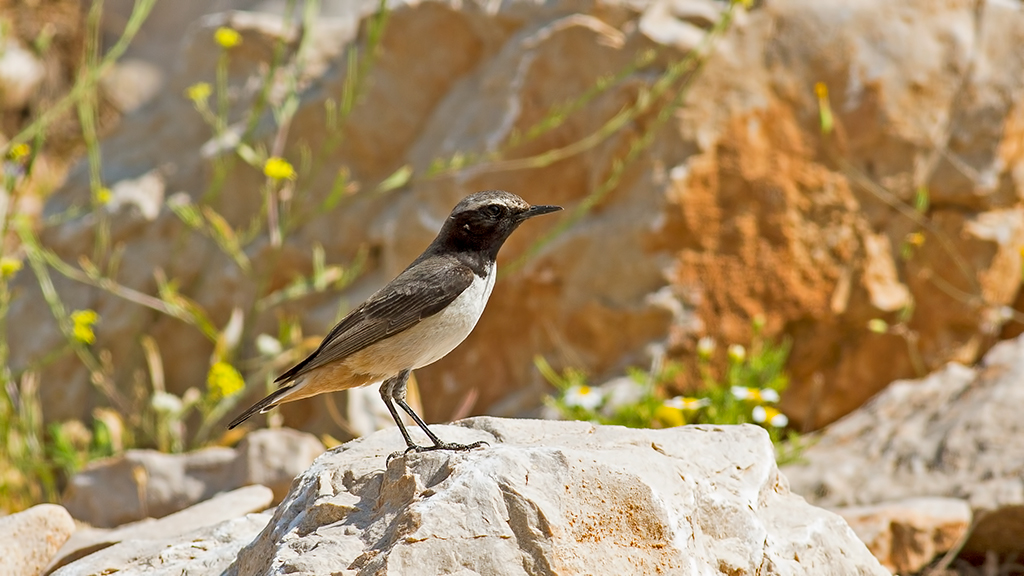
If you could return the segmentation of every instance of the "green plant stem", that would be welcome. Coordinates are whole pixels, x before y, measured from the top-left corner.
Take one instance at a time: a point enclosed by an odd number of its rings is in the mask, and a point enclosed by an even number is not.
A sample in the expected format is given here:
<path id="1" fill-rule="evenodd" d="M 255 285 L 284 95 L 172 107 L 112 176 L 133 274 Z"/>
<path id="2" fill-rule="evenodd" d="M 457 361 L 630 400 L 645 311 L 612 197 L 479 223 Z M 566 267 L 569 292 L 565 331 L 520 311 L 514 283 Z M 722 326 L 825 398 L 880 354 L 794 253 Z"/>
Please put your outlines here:
<path id="1" fill-rule="evenodd" d="M 25 248 L 30 265 L 35 273 L 43 295 L 61 331 L 76 355 L 90 373 L 90 381 L 115 407 L 127 413 L 130 409 L 128 402 L 118 391 L 104 369 L 103 365 L 92 353 L 89 349 L 74 336 L 72 324 L 47 269 L 47 259 L 43 254 L 36 239 L 26 223 L 22 223 L 16 227 L 19 238 Z"/>
<path id="2" fill-rule="evenodd" d="M 98 106 L 96 90 L 91 90 L 83 93 L 76 103 L 79 121 L 82 129 L 82 135 L 86 146 L 89 169 L 91 202 L 94 207 L 100 206 L 100 192 L 103 188 L 102 175 L 102 160 L 97 128 L 98 118 Z M 87 17 L 86 26 L 86 42 L 80 76 L 86 74 L 98 66 L 100 20 L 102 13 L 102 0 L 93 3 Z M 103 262 L 109 253 L 110 235 L 110 225 L 109 216 L 105 210 L 93 210 L 97 215 L 96 232 L 94 236 L 93 259 L 98 262 Z"/>
<path id="3" fill-rule="evenodd" d="M 137 0 L 122 35 L 107 53 L 98 65 L 78 77 L 69 94 L 60 100 L 8 142 L 0 147 L 0 156 L 5 156 L 12 146 L 35 139 L 51 124 L 88 93 L 94 90 L 99 80 L 124 52 L 147 18 L 156 0 Z"/>
<path id="4" fill-rule="evenodd" d="M 370 72 L 380 53 L 380 48 L 390 13 L 385 0 L 380 0 L 377 11 L 371 19 L 367 27 L 366 41 L 362 50 L 364 55 L 361 59 L 355 46 L 349 47 L 347 55 L 346 75 L 342 90 L 342 99 L 340 104 L 331 105 L 332 101 L 325 103 L 326 126 L 328 135 L 323 145 L 319 146 L 311 164 L 310 173 L 316 173 L 322 169 L 328 158 L 344 141 L 344 125 L 351 115 L 356 105 L 362 98 L 366 91 Z M 294 218 L 285 223 L 286 230 L 296 228 L 303 218 Z M 297 193 L 308 193 L 310 184 L 297 188 Z M 320 215 L 323 210 L 316 213 L 303 215 L 307 218 Z M 329 208 L 336 208 L 341 204 L 340 199 Z"/>
<path id="5" fill-rule="evenodd" d="M 46 274 L 47 283 L 50 279 L 46 270 L 47 265 L 62 275 L 72 280 L 101 289 L 119 297 L 178 319 L 197 328 L 212 341 L 216 343 L 217 333 L 204 326 L 210 323 L 208 319 L 199 318 L 177 306 L 160 299 L 123 285 L 113 280 L 94 273 L 88 273 L 74 267 L 60 259 L 57 255 L 41 246 L 35 236 L 26 226 L 18 226 L 18 234 L 30 257 L 30 262 L 43 264 L 42 272 Z M 60 299 L 54 290 L 52 296 Z"/>

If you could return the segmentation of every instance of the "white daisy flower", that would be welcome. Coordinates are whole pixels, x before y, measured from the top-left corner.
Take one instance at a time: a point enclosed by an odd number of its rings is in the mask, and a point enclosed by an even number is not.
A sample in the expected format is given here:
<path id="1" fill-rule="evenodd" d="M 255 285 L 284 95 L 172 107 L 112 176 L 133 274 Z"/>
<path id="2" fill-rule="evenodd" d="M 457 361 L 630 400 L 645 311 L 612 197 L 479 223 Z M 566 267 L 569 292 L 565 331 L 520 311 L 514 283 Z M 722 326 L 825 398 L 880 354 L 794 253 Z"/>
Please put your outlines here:
<path id="1" fill-rule="evenodd" d="M 752 411 L 752 417 L 755 422 L 760 423 L 767 423 L 771 426 L 779 428 L 785 427 L 788 423 L 788 417 L 775 408 L 763 406 L 756 406 Z"/>
<path id="2" fill-rule="evenodd" d="M 175 395 L 165 392 L 158 391 L 153 394 L 150 400 L 153 409 L 160 413 L 173 414 L 179 413 L 183 408 L 183 404 L 182 399 Z"/>
<path id="3" fill-rule="evenodd" d="M 698 398 L 678 396 L 665 401 L 663 405 L 680 410 L 696 410 L 710 405 L 710 399 L 706 398 Z"/>
<path id="4" fill-rule="evenodd" d="M 696 350 L 699 357 L 703 359 L 707 359 L 711 357 L 716 347 L 716 342 L 711 336 L 704 336 L 698 340 Z"/>
<path id="5" fill-rule="evenodd" d="M 731 344 L 728 349 L 728 356 L 730 360 L 736 363 L 741 363 L 745 360 L 746 352 L 745 348 L 739 344 Z"/>
<path id="6" fill-rule="evenodd" d="M 736 399 L 743 400 L 748 400 L 756 402 L 776 403 L 780 400 L 780 396 L 776 390 L 768 388 L 761 389 L 748 387 L 733 386 L 730 391 Z"/>
<path id="7" fill-rule="evenodd" d="M 265 356 L 273 356 L 281 353 L 283 349 L 281 343 L 275 338 L 267 334 L 259 334 L 256 339 L 255 343 L 258 351 Z"/>
<path id="8" fill-rule="evenodd" d="M 575 385 L 566 390 L 563 397 L 563 401 L 569 406 L 574 407 L 579 407 L 588 410 L 594 410 L 600 406 L 604 400 L 604 395 L 602 391 L 585 385 Z"/>

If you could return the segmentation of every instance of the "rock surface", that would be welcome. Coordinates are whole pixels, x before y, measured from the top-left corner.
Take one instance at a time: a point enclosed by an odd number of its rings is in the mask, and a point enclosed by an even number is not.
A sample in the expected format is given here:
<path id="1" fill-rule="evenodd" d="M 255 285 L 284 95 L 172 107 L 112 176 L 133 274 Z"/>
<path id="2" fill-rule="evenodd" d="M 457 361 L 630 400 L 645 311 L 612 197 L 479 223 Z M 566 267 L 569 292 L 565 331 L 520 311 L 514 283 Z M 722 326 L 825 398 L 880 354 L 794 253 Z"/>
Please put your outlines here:
<path id="1" fill-rule="evenodd" d="M 842 519 L 791 494 L 774 464 L 774 453 L 766 433 L 759 427 L 687 427 L 663 430 L 636 430 L 583 423 L 475 418 L 435 428 L 442 438 L 456 442 L 488 441 L 491 446 L 466 453 L 431 452 L 397 457 L 384 469 L 388 453 L 403 445 L 395 428 L 351 442 L 322 455 L 298 480 L 264 531 L 240 553 L 227 575 L 302 574 L 605 574 L 707 574 L 758 575 L 887 574 Z"/>
<path id="2" fill-rule="evenodd" d="M 149 517 L 160 518 L 207 499 L 217 493 L 252 484 L 267 486 L 273 491 L 277 500 L 283 497 L 294 477 L 306 468 L 325 448 L 313 435 L 286 429 L 257 431 L 247 435 L 236 449 L 215 447 L 184 454 L 166 454 L 150 450 L 129 450 L 124 455 L 92 463 L 72 478 L 62 499 L 64 504 L 75 518 L 97 527 L 110 528 Z"/>
<path id="3" fill-rule="evenodd" d="M 930 496 L 959 498 L 968 501 L 976 521 L 963 553 L 982 557 L 988 550 L 1001 554 L 1024 552 L 1019 526 L 1024 525 L 1024 425 L 1019 409 L 1024 403 L 1024 337 L 993 346 L 977 369 L 953 364 L 921 380 L 894 383 L 859 410 L 826 428 L 802 455 L 801 462 L 783 467 L 794 492 L 821 506 L 867 505 L 911 497 Z"/>
<path id="4" fill-rule="evenodd" d="M 231 565 L 241 547 L 252 540 L 266 525 L 271 516 L 267 514 L 249 514 L 242 517 L 229 520 L 185 533 L 175 538 L 139 539 L 122 542 L 80 559 L 53 572 L 51 576 L 86 576 L 116 574 L 122 576 L 218 576 Z"/>
<path id="5" fill-rule="evenodd" d="M 932 497 L 928 498 L 910 498 L 903 500 L 870 505 L 838 508 L 833 510 L 843 517 L 880 563 L 895 574 L 910 574 L 919 572 L 935 558 L 953 548 L 967 532 L 970 527 L 972 518 L 970 506 L 961 499 Z"/>
<path id="6" fill-rule="evenodd" d="M 45 76 L 44 64 L 31 52 L 23 47 L 13 39 L 7 38 L 0 31 L 0 109 L 6 112 L 20 109 L 26 106 L 29 101 L 34 98 Z"/>
<path id="7" fill-rule="evenodd" d="M 280 502 L 287 493 L 294 478 L 308 467 L 324 450 L 324 445 L 313 435 L 285 428 L 283 429 L 263 429 L 248 433 L 235 449 L 236 457 L 227 475 L 226 484 L 240 486 L 250 484 L 258 484 L 269 487 L 273 493 L 275 502 Z"/>
<path id="8" fill-rule="evenodd" d="M 52 570 L 121 542 L 148 541 L 172 541 L 180 535 L 265 510 L 271 505 L 274 495 L 266 486 L 252 485 L 214 496 L 210 499 L 159 519 L 148 519 L 123 525 L 115 529 L 81 528 L 71 536 L 54 556 L 47 570 Z"/>
<path id="9" fill-rule="evenodd" d="M 419 373 L 428 420 L 445 420 L 470 397 L 477 413 L 520 414 L 536 407 L 544 384 L 532 365 L 537 353 L 600 376 L 640 362 L 651 343 L 687 355 L 701 334 L 743 344 L 755 314 L 765 315 L 767 335 L 791 334 L 794 382 L 782 405 L 795 423 L 812 427 L 835 420 L 893 380 L 952 361 L 973 362 L 1007 322 L 1001 307 L 1014 303 L 1021 277 L 1024 104 L 1024 15 L 1018 2 L 913 1 L 777 0 L 738 16 L 668 122 L 610 192 L 526 266 L 502 278 L 476 331 L 454 353 Z M 281 258 L 268 258 L 265 236 L 246 247 L 250 261 L 278 263 L 266 271 L 269 285 L 285 285 L 312 268 L 312 245 L 323 245 L 330 263 L 349 263 L 363 247 L 371 256 L 363 279 L 344 293 L 296 302 L 287 313 L 300 315 L 307 334 L 325 334 L 342 310 L 376 290 L 420 252 L 456 201 L 476 189 L 507 188 L 531 200 L 580 208 L 652 122 L 641 116 L 585 152 L 534 169 L 474 168 L 439 177 L 427 173 L 433 160 L 470 152 L 520 160 L 571 144 L 596 132 L 685 54 L 721 10 L 720 2 L 395 1 L 366 92 L 320 172 L 302 177 L 292 210 L 319 215 L 287 238 Z M 165 191 L 199 199 L 219 172 L 212 132 L 182 93 L 189 84 L 215 80 L 213 30 L 222 25 L 235 27 L 245 40 L 230 56 L 231 121 L 250 105 L 277 40 L 293 41 L 293 31 L 270 15 L 233 13 L 200 19 L 185 33 L 183 26 L 198 12 L 182 11 L 153 22 L 155 47 L 138 46 L 136 58 L 152 52 L 175 64 L 157 97 L 131 115 L 103 142 L 103 182 L 111 187 L 153 173 Z M 253 286 L 211 240 L 196 237 L 164 206 L 153 219 L 127 206 L 114 214 L 111 242 L 125 247 L 118 280 L 131 288 L 155 294 L 154 269 L 163 270 L 222 327 L 233 309 L 257 299 Z M 97 349 L 111 351 L 119 382 L 130 382 L 143 361 L 134 334 L 152 334 L 165 358 L 167 388 L 177 394 L 206 376 L 212 344 L 189 326 L 58 277 L 56 285 L 68 307 L 98 310 Z M 326 17 L 318 18 L 284 155 L 298 163 L 305 150 L 329 150 L 325 104 L 343 96 L 348 46 L 377 2 L 323 1 Z M 20 275 L 8 326 L 35 325 L 33 332 L 8 339 L 15 371 L 61 346 L 64 341 L 28 270 Z M 71 358 L 47 367 L 42 395 L 49 419 L 84 417 L 95 400 L 87 371 Z M 262 209 L 262 174 L 236 161 L 214 207 L 232 224 L 245 227 Z M 526 133 L 550 111 L 631 65 L 638 54 L 653 47 L 662 50 L 651 66 L 627 74 L 552 131 L 512 147 L 510 135 Z M 318 208 L 344 166 L 365 193 L 405 164 L 414 174 L 399 191 L 355 194 L 341 210 L 321 214 Z M 44 242 L 69 262 L 78 262 L 80 247 L 93 245 L 96 218 L 84 215 L 43 230 Z M 89 202 L 88 168 L 84 161 L 47 203 L 47 215 Z M 330 430 L 325 397 L 286 409 L 291 425 Z M 895 320 L 913 302 L 914 350 L 897 333 L 875 334 L 865 327 L 872 318 Z M 554 219 L 525 226 L 503 251 L 502 268 L 559 221 Z M 815 83 L 826 86 L 835 129 L 823 136 Z M 911 205 L 927 192 L 926 228 L 892 204 Z M 268 311 L 246 333 L 277 333 L 277 317 Z M 269 113 L 258 126 L 257 136 L 268 141 L 273 133 Z M 435 38 L 428 53 L 415 38 Z M 254 6 L 241 0 L 216 6 Z"/>
<path id="10" fill-rule="evenodd" d="M 75 530 L 75 524 L 68 512 L 61 506 L 50 504 L 41 504 L 12 515 L 0 518 L 0 576 L 38 576 L 57 551 Z"/>

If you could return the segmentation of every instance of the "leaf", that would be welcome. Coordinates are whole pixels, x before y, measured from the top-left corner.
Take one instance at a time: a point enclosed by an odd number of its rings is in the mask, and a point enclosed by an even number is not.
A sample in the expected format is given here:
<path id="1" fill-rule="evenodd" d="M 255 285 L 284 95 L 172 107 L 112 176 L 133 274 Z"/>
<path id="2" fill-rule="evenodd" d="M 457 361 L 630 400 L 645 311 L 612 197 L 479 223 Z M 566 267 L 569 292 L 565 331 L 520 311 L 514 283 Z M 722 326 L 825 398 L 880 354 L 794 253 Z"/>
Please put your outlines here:
<path id="1" fill-rule="evenodd" d="M 397 170 L 378 185 L 377 192 L 381 193 L 393 190 L 401 187 L 408 183 L 413 173 L 413 169 L 411 165 L 407 164 Z"/>
<path id="2" fill-rule="evenodd" d="M 923 214 L 927 212 L 930 204 L 930 196 L 928 188 L 922 185 L 917 188 L 915 195 L 914 206 L 916 211 Z"/>
<path id="3" fill-rule="evenodd" d="M 553 368 L 543 356 L 539 355 L 534 357 L 534 364 L 544 379 L 557 388 L 561 389 L 565 387 L 565 383 L 563 379 Z"/>
<path id="4" fill-rule="evenodd" d="M 178 292 L 177 281 L 173 280 L 168 281 L 163 271 L 158 269 L 153 275 L 157 282 L 159 295 L 171 314 L 195 326 L 215 343 L 219 337 L 219 332 L 209 318 L 202 306 L 188 298 Z"/>
<path id="5" fill-rule="evenodd" d="M 261 159 L 260 154 L 249 145 L 242 143 L 237 146 L 236 150 L 239 156 L 248 164 L 255 167 L 259 167 L 263 165 L 263 161 Z"/>
<path id="6" fill-rule="evenodd" d="M 347 166 L 339 168 L 334 180 L 330 191 L 322 204 L 322 211 L 330 211 L 337 207 L 344 197 L 355 191 L 354 183 L 350 183 L 350 172 Z"/>
<path id="7" fill-rule="evenodd" d="M 313 245 L 313 266 L 312 285 L 316 291 L 323 291 L 327 286 L 328 282 L 325 275 L 326 267 L 326 258 L 324 249 L 321 244 L 317 243 Z"/>
<path id="8" fill-rule="evenodd" d="M 204 229 L 204 222 L 198 207 L 190 201 L 186 194 L 179 195 L 177 194 L 168 199 L 167 205 L 171 210 L 185 225 L 194 230 L 201 231 Z"/>
<path id="9" fill-rule="evenodd" d="M 247 256 L 242 249 L 238 238 L 234 230 L 224 217 L 219 214 L 211 206 L 202 206 L 202 213 L 209 225 L 209 234 L 222 250 L 232 258 L 241 269 L 247 273 L 251 272 L 251 264 Z"/>

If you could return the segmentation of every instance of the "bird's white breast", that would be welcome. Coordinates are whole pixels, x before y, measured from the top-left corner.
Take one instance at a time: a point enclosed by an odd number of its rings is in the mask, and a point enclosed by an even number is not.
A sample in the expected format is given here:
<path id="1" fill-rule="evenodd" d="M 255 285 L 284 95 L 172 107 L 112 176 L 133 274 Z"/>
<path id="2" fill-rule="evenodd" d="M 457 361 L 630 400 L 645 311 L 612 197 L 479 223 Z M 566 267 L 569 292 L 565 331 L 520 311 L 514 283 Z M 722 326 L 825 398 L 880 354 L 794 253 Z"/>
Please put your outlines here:
<path id="1" fill-rule="evenodd" d="M 350 357 L 361 364 L 365 362 L 372 365 L 372 372 L 388 378 L 404 369 L 416 369 L 430 364 L 444 357 L 462 342 L 474 328 L 484 309 L 494 286 L 496 275 L 496 265 L 492 264 L 485 277 L 474 276 L 473 282 L 452 302 L 441 311 L 422 320 L 414 326 L 370 347 Z M 365 370 L 370 371 L 369 365 Z"/>

